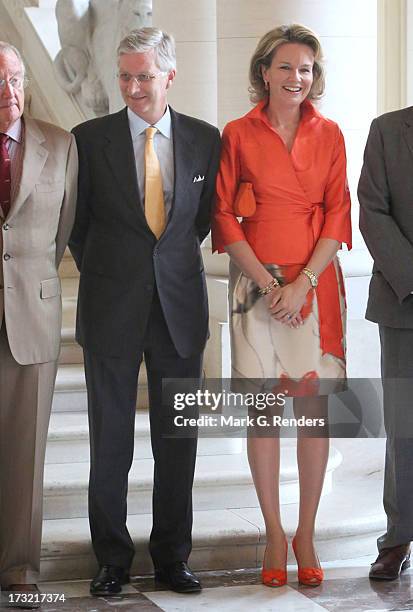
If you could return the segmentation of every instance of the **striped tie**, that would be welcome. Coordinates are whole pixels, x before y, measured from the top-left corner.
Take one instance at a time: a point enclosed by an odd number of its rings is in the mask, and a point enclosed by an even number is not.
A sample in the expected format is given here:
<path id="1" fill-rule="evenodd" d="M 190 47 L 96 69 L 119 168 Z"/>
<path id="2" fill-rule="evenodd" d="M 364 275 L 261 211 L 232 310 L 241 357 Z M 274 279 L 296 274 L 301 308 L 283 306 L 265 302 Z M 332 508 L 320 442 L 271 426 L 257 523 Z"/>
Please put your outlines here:
<path id="1" fill-rule="evenodd" d="M 11 188 L 11 163 L 8 149 L 6 145 L 9 137 L 5 134 L 0 134 L 0 207 L 3 212 L 4 218 L 6 218 L 10 210 Z"/>
<path id="2" fill-rule="evenodd" d="M 166 219 L 162 179 L 159 160 L 154 149 L 154 136 L 157 131 L 156 127 L 148 127 L 146 131 L 145 156 L 145 217 L 150 228 L 158 239 L 164 231 L 166 223 Z"/>

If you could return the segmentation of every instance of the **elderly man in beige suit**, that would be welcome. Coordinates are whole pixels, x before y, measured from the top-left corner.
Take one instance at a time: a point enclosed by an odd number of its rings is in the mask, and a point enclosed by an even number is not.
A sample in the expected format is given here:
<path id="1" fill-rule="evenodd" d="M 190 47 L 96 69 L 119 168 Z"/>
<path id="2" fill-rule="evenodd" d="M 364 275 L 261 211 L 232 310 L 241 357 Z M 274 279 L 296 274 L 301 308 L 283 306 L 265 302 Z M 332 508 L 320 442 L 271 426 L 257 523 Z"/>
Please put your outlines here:
<path id="1" fill-rule="evenodd" d="M 58 127 L 23 116 L 25 68 L 18 50 L 7 43 L 0 42 L 0 246 L 1 253 L 0 274 L 0 582 L 3 598 L 17 607 L 38 607 L 37 577 L 39 572 L 42 516 L 43 476 L 46 440 L 60 343 L 61 321 L 61 288 L 57 268 L 64 252 L 73 223 L 77 188 L 77 153 L 74 137 Z M 24 597 L 14 597 L 17 592 L 24 592 Z"/>

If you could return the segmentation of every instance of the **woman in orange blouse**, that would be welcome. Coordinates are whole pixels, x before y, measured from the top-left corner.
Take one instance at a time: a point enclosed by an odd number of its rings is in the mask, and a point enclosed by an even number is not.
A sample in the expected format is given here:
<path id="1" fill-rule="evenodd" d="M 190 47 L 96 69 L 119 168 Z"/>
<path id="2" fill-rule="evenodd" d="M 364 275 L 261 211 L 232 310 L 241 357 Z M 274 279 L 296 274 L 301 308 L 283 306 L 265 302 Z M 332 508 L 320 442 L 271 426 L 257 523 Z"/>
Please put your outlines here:
<path id="1" fill-rule="evenodd" d="M 312 104 L 324 91 L 321 45 L 314 33 L 300 25 L 279 27 L 267 33 L 259 42 L 250 65 L 251 101 L 258 103 L 247 115 L 228 124 L 224 129 L 221 164 L 217 182 L 217 200 L 212 233 L 214 251 L 226 251 L 231 258 L 230 273 L 231 338 L 233 376 L 239 379 L 279 379 L 293 397 L 295 416 L 327 417 L 328 396 L 321 393 L 321 379 L 333 379 L 338 385 L 345 380 L 345 310 L 344 285 L 336 253 L 344 241 L 351 249 L 350 200 L 346 177 L 346 157 L 343 137 L 337 124 L 323 117 Z M 293 544 L 298 566 L 300 583 L 319 585 L 323 576 L 313 542 L 315 521 L 328 458 L 329 442 L 324 430 L 315 438 L 302 431 L 297 432 L 297 456 L 300 484 L 299 520 Z M 249 434 L 248 439 L 249 463 L 266 525 L 267 541 L 262 573 L 263 582 L 269 586 L 280 586 L 286 582 L 287 543 L 281 522 L 279 503 L 279 436 L 259 437 Z M 244 190 L 252 192 L 255 198 L 237 197 Z"/>

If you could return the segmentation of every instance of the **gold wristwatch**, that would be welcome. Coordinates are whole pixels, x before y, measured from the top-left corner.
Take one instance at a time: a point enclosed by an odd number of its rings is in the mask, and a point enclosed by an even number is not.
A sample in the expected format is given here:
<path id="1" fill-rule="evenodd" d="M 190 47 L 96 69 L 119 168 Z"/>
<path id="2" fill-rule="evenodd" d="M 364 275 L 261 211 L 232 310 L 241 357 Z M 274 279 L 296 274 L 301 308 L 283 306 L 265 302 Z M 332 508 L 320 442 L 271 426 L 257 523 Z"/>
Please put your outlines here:
<path id="1" fill-rule="evenodd" d="M 312 288 L 316 288 L 318 284 L 318 277 L 316 273 L 310 269 L 308 268 L 303 268 L 300 273 L 306 275 L 309 280 L 310 280 L 311 286 Z"/>

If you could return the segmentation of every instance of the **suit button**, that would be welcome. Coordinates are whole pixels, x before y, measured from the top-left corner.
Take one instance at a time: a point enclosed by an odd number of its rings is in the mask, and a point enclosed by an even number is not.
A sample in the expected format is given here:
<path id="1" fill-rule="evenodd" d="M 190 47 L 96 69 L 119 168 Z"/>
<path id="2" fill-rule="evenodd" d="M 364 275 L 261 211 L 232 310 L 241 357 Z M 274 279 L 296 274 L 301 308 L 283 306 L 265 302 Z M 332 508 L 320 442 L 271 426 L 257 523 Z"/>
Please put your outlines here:
<path id="1" fill-rule="evenodd" d="M 3 229 L 7 231 L 9 228 L 10 227 L 8 223 L 6 223 L 3 225 Z"/>
<path id="2" fill-rule="evenodd" d="M 5 253 L 3 257 L 4 260 L 7 261 L 12 257 L 7 253 Z"/>

